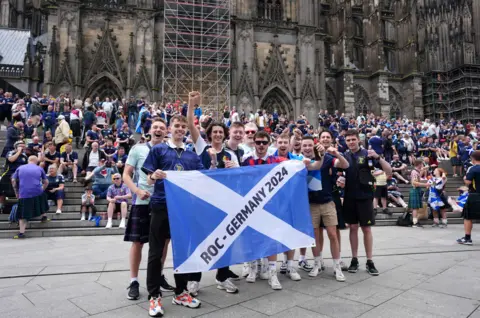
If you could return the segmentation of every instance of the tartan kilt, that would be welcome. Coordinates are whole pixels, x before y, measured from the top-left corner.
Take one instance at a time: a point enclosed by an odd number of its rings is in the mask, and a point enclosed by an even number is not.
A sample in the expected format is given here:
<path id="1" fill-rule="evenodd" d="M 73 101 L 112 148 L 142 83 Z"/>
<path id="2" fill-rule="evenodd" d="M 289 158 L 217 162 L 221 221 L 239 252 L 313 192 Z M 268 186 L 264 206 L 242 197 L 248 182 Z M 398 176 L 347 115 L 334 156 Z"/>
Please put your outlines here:
<path id="1" fill-rule="evenodd" d="M 418 209 L 423 207 L 422 197 L 420 188 L 411 188 L 409 193 L 409 197 L 408 208 L 411 209 Z"/>
<path id="2" fill-rule="evenodd" d="M 43 193 L 35 197 L 29 198 L 21 198 L 18 200 L 17 217 L 18 219 L 22 219 L 29 220 L 36 217 L 40 216 L 44 213 L 48 212 L 49 208 L 47 197 L 44 191 Z"/>
<path id="3" fill-rule="evenodd" d="M 124 237 L 124 241 L 131 242 L 139 242 L 143 244 L 148 243 L 149 239 L 150 225 L 150 205 L 146 204 L 147 205 L 132 205 Z"/>

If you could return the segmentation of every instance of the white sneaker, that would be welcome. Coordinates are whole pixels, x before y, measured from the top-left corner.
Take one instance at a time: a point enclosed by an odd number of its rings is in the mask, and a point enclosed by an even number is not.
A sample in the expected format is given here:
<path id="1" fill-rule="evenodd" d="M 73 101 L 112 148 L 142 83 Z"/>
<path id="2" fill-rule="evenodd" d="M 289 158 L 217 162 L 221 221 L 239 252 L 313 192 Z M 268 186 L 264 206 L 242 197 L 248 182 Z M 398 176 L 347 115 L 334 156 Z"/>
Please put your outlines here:
<path id="1" fill-rule="evenodd" d="M 56 212 L 56 214 L 60 214 L 63 212 L 59 209 L 57 209 Z"/>
<path id="2" fill-rule="evenodd" d="M 238 289 L 236 285 L 231 282 L 230 279 L 227 279 L 223 282 L 219 282 L 221 281 L 216 280 L 217 286 L 217 288 L 221 290 L 225 290 L 228 293 L 238 293 Z"/>
<path id="3" fill-rule="evenodd" d="M 346 263 L 342 260 L 340 260 L 339 264 L 341 268 L 342 271 L 347 271 L 348 269 L 348 267 Z"/>
<path id="4" fill-rule="evenodd" d="M 273 290 L 281 290 L 282 288 L 282 287 L 278 279 L 276 269 L 271 269 L 267 272 L 269 273 L 269 277 L 268 282 L 269 284 Z"/>
<path id="5" fill-rule="evenodd" d="M 108 220 L 107 223 L 106 227 L 104 227 L 108 229 L 112 228 L 112 220 Z"/>
<path id="6" fill-rule="evenodd" d="M 343 273 L 341 268 L 340 267 L 339 265 L 338 267 L 334 268 L 334 275 L 337 281 L 340 282 L 344 282 L 346 279 Z"/>
<path id="7" fill-rule="evenodd" d="M 85 215 L 82 215 L 81 219 L 79 220 L 83 221 L 87 220 L 85 219 Z"/>
<path id="8" fill-rule="evenodd" d="M 122 218 L 120 223 L 119 228 L 125 228 L 126 227 L 125 223 L 125 219 Z"/>
<path id="9" fill-rule="evenodd" d="M 262 264 L 259 278 L 263 280 L 268 280 L 270 276 L 269 275 L 269 267 L 267 266 L 263 266 L 263 264 Z"/>
<path id="10" fill-rule="evenodd" d="M 318 264 L 318 263 L 315 262 L 315 263 L 312 269 L 309 273 L 308 275 L 311 277 L 315 277 L 319 275 L 318 274 L 322 272 L 322 270 Z"/>
<path id="11" fill-rule="evenodd" d="M 195 297 L 198 295 L 199 286 L 199 282 L 193 281 L 189 281 L 187 284 L 187 289 L 190 294 Z"/>
<path id="12" fill-rule="evenodd" d="M 326 267 L 325 268 L 325 263 L 323 258 L 321 258 L 320 261 L 320 268 L 323 272 L 324 271 Z"/>
<path id="13" fill-rule="evenodd" d="M 287 272 L 287 262 L 283 261 L 280 267 L 280 273 L 282 274 L 286 274 Z"/>
<path id="14" fill-rule="evenodd" d="M 248 263 L 244 263 L 243 266 L 242 273 L 242 277 L 247 277 L 249 275 L 250 271 L 250 264 Z"/>
<path id="15" fill-rule="evenodd" d="M 255 283 L 257 275 L 257 266 L 256 261 L 254 261 L 249 263 L 249 273 L 246 279 L 247 282 L 251 283 Z"/>
<path id="16" fill-rule="evenodd" d="M 287 275 L 291 280 L 296 281 L 300 281 L 301 279 L 301 277 L 297 271 L 295 267 L 291 267 L 287 269 Z"/>

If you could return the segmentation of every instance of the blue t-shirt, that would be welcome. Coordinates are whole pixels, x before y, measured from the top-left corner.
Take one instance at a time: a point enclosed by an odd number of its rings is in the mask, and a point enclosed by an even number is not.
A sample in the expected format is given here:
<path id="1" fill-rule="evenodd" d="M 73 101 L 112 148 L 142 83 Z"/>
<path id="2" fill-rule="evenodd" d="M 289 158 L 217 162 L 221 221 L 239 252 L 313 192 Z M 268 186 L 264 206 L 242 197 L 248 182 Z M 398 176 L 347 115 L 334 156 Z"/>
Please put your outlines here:
<path id="1" fill-rule="evenodd" d="M 476 165 L 469 168 L 466 175 L 466 180 L 472 181 L 469 192 L 472 193 L 479 193 L 480 195 L 480 165 Z"/>
<path id="2" fill-rule="evenodd" d="M 46 127 L 51 127 L 55 126 L 56 120 L 56 113 L 52 111 L 51 112 L 47 111 L 43 113 L 43 120 Z"/>
<path id="3" fill-rule="evenodd" d="M 55 188 L 58 188 L 60 184 L 64 184 L 65 183 L 64 178 L 62 175 L 58 174 L 57 176 L 53 176 L 47 175 L 48 185 L 46 189 L 47 190 L 51 190 Z"/>
<path id="4" fill-rule="evenodd" d="M 90 137 L 91 140 L 99 140 L 99 135 L 98 133 L 93 131 L 94 130 L 91 130 L 87 131 L 87 136 Z"/>
<path id="5" fill-rule="evenodd" d="M 165 171 L 181 171 L 202 170 L 204 167 L 196 153 L 179 148 L 172 148 L 170 142 L 156 145 L 152 148 L 145 161 L 142 169 L 146 171 L 147 174 L 152 173 L 158 169 Z M 166 198 L 164 184 L 163 180 L 156 180 L 154 188 L 154 192 L 151 197 L 151 202 L 154 204 L 166 204 Z"/>
<path id="6" fill-rule="evenodd" d="M 64 162 L 75 162 L 73 161 L 78 160 L 78 154 L 74 151 L 73 150 L 70 154 L 66 154 L 68 153 L 66 152 L 61 153 L 61 158 L 63 158 Z"/>
<path id="7" fill-rule="evenodd" d="M 321 178 L 322 189 L 318 191 L 311 191 L 309 187 L 309 198 L 309 202 L 313 203 L 324 204 L 331 202 L 333 199 L 332 195 L 334 183 L 335 178 L 333 174 L 335 173 L 334 165 L 336 158 L 330 154 L 326 153 L 324 158 L 323 163 L 320 170 L 309 171 L 308 175 L 314 178 L 319 179 L 318 173 Z"/>

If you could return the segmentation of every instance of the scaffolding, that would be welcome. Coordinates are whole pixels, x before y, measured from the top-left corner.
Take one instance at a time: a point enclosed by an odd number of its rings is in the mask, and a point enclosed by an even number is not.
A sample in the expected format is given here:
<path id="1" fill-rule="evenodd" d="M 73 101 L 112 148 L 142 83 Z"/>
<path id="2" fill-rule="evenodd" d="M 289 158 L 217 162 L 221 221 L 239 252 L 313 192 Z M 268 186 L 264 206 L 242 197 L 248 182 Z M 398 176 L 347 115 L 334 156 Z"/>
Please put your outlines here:
<path id="1" fill-rule="evenodd" d="M 215 112 L 217 116 L 223 111 L 224 106 L 229 106 L 230 102 L 230 4 L 231 0 L 164 0 L 164 14 L 165 28 L 163 46 L 163 85 L 162 92 L 163 102 L 188 101 L 188 91 L 199 91 L 202 95 L 202 107 L 211 112 Z"/>
<path id="2" fill-rule="evenodd" d="M 425 74 L 423 90 L 423 101 L 425 109 L 425 117 L 435 119 L 448 119 L 453 118 L 465 122 L 480 120 L 480 65 L 463 65 L 451 70 L 442 72 L 438 71 L 433 71 Z"/>

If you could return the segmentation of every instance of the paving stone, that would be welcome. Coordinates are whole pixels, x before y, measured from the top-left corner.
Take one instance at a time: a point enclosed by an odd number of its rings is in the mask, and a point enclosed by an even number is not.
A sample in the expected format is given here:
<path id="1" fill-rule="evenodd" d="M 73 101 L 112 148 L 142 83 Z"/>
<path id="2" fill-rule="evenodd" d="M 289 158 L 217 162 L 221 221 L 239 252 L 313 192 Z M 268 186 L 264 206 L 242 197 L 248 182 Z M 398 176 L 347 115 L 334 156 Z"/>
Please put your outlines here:
<path id="1" fill-rule="evenodd" d="M 479 301 L 472 300 L 443 294 L 432 291 L 427 291 L 419 289 L 411 289 L 392 299 L 390 303 L 400 304 L 398 305 L 407 304 L 411 308 L 429 312 L 436 315 L 448 317 L 466 317 L 480 305 Z"/>
<path id="2" fill-rule="evenodd" d="M 147 316 L 147 312 L 142 308 L 134 304 L 134 305 L 123 307 L 114 310 L 103 312 L 89 317 L 94 318 L 126 318 L 141 317 L 145 317 Z"/>
<path id="3" fill-rule="evenodd" d="M 92 272 L 101 271 L 104 269 L 105 265 L 104 263 L 92 263 L 87 266 L 83 264 L 69 265 L 53 266 L 49 266 L 44 269 L 41 273 L 42 275 L 53 274 L 60 274 L 58 273 L 65 274 L 83 272 Z"/>
<path id="4" fill-rule="evenodd" d="M 305 302 L 297 306 L 302 308 L 332 317 L 339 318 L 350 318 L 357 317 L 362 314 L 370 310 L 375 307 L 368 305 L 364 304 L 333 296 L 329 295 L 325 295 L 308 302 Z"/>
<path id="5" fill-rule="evenodd" d="M 77 318 L 86 317 L 89 315 L 77 307 L 67 300 L 63 300 L 55 302 L 27 308 L 23 307 L 19 307 L 7 313 L 4 317 L 13 318 L 29 318 L 33 317 L 50 318 Z"/>
<path id="6" fill-rule="evenodd" d="M 146 297 L 135 301 L 126 299 L 127 290 L 124 287 L 123 290 L 112 290 L 104 289 L 103 291 L 83 296 L 75 297 L 70 297 L 70 301 L 77 306 L 89 314 L 92 315 L 116 309 L 121 307 L 125 307 L 134 304 L 138 304 L 146 301 Z"/>
<path id="7" fill-rule="evenodd" d="M 400 270 L 414 273 L 418 273 L 433 276 L 437 275 L 451 267 L 457 264 L 457 262 L 452 260 L 441 260 L 441 261 L 433 259 L 428 259 L 426 260 L 418 260 L 410 262 L 407 264 L 398 267 Z"/>
<path id="8" fill-rule="evenodd" d="M 438 318 L 440 317 L 429 313 L 408 307 L 395 304 L 388 302 L 377 307 L 363 314 L 358 318 L 407 318 L 405 317 L 412 318 Z"/>
<path id="9" fill-rule="evenodd" d="M 468 317 L 471 318 L 480 318 L 480 308 L 478 308 Z"/>
<path id="10" fill-rule="evenodd" d="M 99 284 L 92 282 L 82 284 L 74 286 L 75 287 L 68 286 L 35 292 L 27 293 L 25 295 L 32 303 L 36 305 L 41 304 L 45 304 L 52 303 L 56 301 L 69 299 L 82 296 L 105 292 L 110 290 L 105 287 Z"/>
<path id="11" fill-rule="evenodd" d="M 22 295 L 15 295 L 13 296 L 0 298 L 0 313 L 2 313 L 0 316 L 3 316 L 3 314 L 17 309 L 20 308 L 29 308 L 33 307 L 33 304 L 26 298 Z"/>
<path id="12" fill-rule="evenodd" d="M 16 278 L 0 279 L 0 288 L 4 288 L 12 286 L 23 285 L 24 285 L 29 282 L 32 278 L 30 277 L 19 277 L 21 278 Z"/>
<path id="13" fill-rule="evenodd" d="M 354 284 L 343 288 L 331 293 L 331 295 L 335 296 L 370 305 L 377 306 L 382 303 L 394 297 L 402 292 L 401 290 L 387 287 L 375 284 L 373 280 L 368 280 L 363 282 Z"/>
<path id="14" fill-rule="evenodd" d="M 5 297 L 9 297 L 9 296 L 32 292 L 44 290 L 43 288 L 42 288 L 38 285 L 33 285 L 27 284 L 29 285 L 16 285 L 8 287 L 2 288 L 0 290 L 0 298 Z"/>
<path id="15" fill-rule="evenodd" d="M 165 313 L 165 317 L 172 318 L 186 318 L 195 317 L 207 314 L 219 310 L 219 308 L 212 305 L 204 301 L 202 301 L 200 308 L 193 309 L 177 305 L 172 305 L 172 297 L 165 297 L 162 302 L 164 307 Z M 137 305 L 144 309 L 145 315 L 148 315 L 149 302 L 144 302 Z"/>
<path id="16" fill-rule="evenodd" d="M 280 290 L 258 298 L 253 299 L 249 301 L 242 303 L 242 306 L 246 307 L 259 312 L 269 315 L 274 315 L 287 309 L 306 302 L 314 300 L 314 297 L 309 296 L 289 290 Z"/>
<path id="17" fill-rule="evenodd" d="M 311 318 L 329 318 L 328 316 L 321 314 L 305 309 L 298 307 L 293 307 L 291 308 L 286 310 L 279 313 L 274 316 L 277 318 L 290 318 L 294 317 Z"/>
<path id="18" fill-rule="evenodd" d="M 14 266 L 10 267 L 7 263 L 5 266 L 2 266 L 2 270 L 0 272 L 0 278 L 3 277 L 10 277 L 27 276 L 36 275 L 42 271 L 45 267 L 45 266 L 20 267 Z M 3 258 L 6 256 L 2 256 L 2 264 L 3 262 Z"/>
<path id="19" fill-rule="evenodd" d="M 205 301 L 217 307 L 222 308 L 228 307 L 234 305 L 269 294 L 274 292 L 268 284 L 267 281 L 259 280 L 255 283 L 248 283 L 244 280 L 240 281 L 235 281 L 234 284 L 236 284 L 239 289 L 239 293 L 235 294 L 229 294 L 224 291 L 218 289 L 216 284 L 205 288 L 201 288 L 198 298 L 203 301 Z M 202 280 L 201 284 L 204 282 Z"/>
<path id="20" fill-rule="evenodd" d="M 256 318 L 269 317 L 261 313 L 251 310 L 240 305 L 236 305 L 227 308 L 218 310 L 204 315 L 198 316 L 198 318 L 244 318 L 242 317 Z M 275 316 L 278 317 L 278 315 Z"/>
<path id="21" fill-rule="evenodd" d="M 408 272 L 399 269 L 395 269 L 390 271 L 383 273 L 376 277 L 372 277 L 367 280 L 379 285 L 396 289 L 407 290 L 429 279 L 430 275 Z"/>
<path id="22" fill-rule="evenodd" d="M 78 274 L 62 275 L 40 276 L 35 277 L 28 282 L 28 285 L 38 285 L 45 289 L 57 288 L 67 286 L 73 286 L 90 282 L 95 282 L 100 277 L 101 273 L 94 273 L 90 274 Z"/>
<path id="23" fill-rule="evenodd" d="M 308 295 L 316 297 L 323 295 L 328 294 L 334 291 L 342 288 L 350 284 L 350 282 L 347 277 L 347 282 L 337 282 L 336 280 L 329 278 L 324 278 L 325 274 L 323 273 L 314 279 L 302 279 L 302 281 L 298 282 L 293 281 L 289 279 L 282 281 L 282 288 L 292 290 Z"/>

